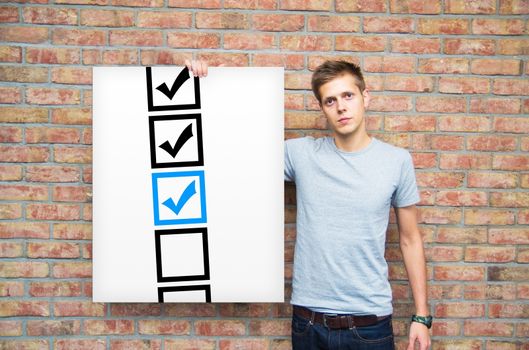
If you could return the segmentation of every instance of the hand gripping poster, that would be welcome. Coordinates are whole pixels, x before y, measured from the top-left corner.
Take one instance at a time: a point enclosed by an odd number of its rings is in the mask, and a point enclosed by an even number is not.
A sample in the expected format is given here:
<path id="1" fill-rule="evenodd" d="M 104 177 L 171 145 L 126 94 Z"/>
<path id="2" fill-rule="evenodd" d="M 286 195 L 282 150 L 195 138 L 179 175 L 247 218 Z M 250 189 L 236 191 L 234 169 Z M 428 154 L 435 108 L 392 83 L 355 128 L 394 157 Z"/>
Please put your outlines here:
<path id="1" fill-rule="evenodd" d="M 93 71 L 93 299 L 97 302 L 283 302 L 284 295 L 283 125 L 283 68 L 209 68 L 208 77 L 194 78 L 185 67 L 160 67 L 96 67 Z"/>

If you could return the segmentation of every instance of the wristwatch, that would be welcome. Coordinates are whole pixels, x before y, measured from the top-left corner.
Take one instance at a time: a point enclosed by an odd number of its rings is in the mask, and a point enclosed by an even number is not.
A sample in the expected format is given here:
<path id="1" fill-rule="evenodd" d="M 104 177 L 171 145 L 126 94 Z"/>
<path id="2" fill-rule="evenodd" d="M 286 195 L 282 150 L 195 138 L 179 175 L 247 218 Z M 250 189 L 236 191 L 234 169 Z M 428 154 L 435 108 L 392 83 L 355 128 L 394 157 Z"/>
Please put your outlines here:
<path id="1" fill-rule="evenodd" d="M 429 316 L 421 316 L 413 315 L 411 320 L 413 321 L 411 322 L 415 322 L 423 324 L 429 329 L 431 328 L 432 324 L 432 319 L 433 319 L 431 315 Z"/>

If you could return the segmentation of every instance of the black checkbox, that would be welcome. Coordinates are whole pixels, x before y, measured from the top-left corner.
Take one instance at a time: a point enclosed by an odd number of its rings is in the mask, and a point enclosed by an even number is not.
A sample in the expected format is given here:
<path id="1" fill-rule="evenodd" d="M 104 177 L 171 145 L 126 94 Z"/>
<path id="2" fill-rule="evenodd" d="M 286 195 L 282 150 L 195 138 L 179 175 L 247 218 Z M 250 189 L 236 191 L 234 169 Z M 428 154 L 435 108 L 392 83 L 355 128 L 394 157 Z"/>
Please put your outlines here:
<path id="1" fill-rule="evenodd" d="M 156 68 L 146 67 L 147 93 L 148 111 L 161 111 L 176 110 L 197 109 L 201 108 L 199 77 L 190 77 L 189 72 L 187 68 L 167 67 L 160 67 Z"/>

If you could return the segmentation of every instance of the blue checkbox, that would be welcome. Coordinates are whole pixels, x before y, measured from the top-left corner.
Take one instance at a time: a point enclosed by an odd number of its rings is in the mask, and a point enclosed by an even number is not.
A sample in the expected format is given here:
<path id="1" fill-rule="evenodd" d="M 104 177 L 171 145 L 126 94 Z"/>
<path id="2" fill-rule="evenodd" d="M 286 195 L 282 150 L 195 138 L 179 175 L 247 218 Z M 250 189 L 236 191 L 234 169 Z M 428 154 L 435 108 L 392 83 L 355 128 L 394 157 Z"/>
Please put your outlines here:
<path id="1" fill-rule="evenodd" d="M 179 172 L 157 173 L 152 174 L 152 182 L 154 213 L 154 225 L 161 225 L 207 223 L 204 177 L 204 171 L 187 171 L 185 172 Z"/>

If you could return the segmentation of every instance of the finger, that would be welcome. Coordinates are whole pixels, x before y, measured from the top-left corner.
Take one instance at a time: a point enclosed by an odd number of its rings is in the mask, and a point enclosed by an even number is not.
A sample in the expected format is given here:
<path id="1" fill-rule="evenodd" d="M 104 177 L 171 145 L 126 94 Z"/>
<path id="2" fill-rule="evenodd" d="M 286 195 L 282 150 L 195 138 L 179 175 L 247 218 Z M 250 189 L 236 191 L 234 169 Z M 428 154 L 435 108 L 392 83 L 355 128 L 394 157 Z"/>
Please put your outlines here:
<path id="1" fill-rule="evenodd" d="M 202 75 L 203 77 L 207 76 L 208 72 L 208 65 L 206 61 L 201 61 L 202 67 Z"/>
<path id="2" fill-rule="evenodd" d="M 193 60 L 192 62 L 192 66 L 193 74 L 195 77 L 198 76 L 198 65 L 197 61 Z"/>
<path id="3" fill-rule="evenodd" d="M 415 339 L 411 339 L 410 337 L 408 345 L 407 350 L 414 350 Z"/>

